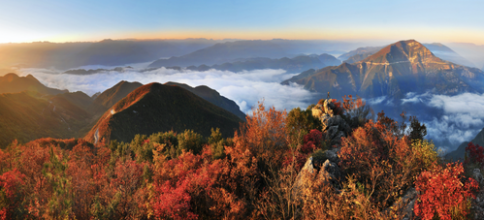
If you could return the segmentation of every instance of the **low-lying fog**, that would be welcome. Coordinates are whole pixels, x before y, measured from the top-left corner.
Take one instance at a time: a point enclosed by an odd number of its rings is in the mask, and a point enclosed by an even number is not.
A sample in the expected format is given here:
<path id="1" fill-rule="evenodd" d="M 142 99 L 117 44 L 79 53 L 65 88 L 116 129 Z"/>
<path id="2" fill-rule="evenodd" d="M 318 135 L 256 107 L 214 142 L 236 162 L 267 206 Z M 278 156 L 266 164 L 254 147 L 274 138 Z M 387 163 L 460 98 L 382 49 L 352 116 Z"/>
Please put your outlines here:
<path id="1" fill-rule="evenodd" d="M 139 82 L 145 84 L 152 82 L 166 83 L 170 81 L 188 84 L 193 87 L 201 85 L 206 85 L 216 90 L 222 95 L 236 102 L 244 113 L 249 113 L 252 107 L 263 99 L 266 106 L 275 106 L 278 110 L 300 107 L 304 109 L 318 98 L 325 98 L 325 95 L 312 93 L 297 85 L 285 86 L 279 83 L 295 74 L 288 74 L 283 70 L 266 69 L 240 72 L 236 73 L 227 71 L 211 70 L 203 72 L 184 70 L 177 70 L 161 68 L 149 71 L 141 71 L 144 65 L 130 65 L 134 68 L 123 71 L 108 71 L 87 75 L 78 75 L 66 74 L 61 71 L 44 69 L 22 69 L 18 74 L 23 75 L 31 74 L 47 86 L 71 91 L 83 91 L 89 95 L 106 90 L 122 80 Z M 445 151 L 454 150 L 462 141 L 471 141 L 484 126 L 484 95 L 467 93 L 453 96 L 408 93 L 404 99 L 396 101 L 383 97 L 367 100 L 374 107 L 375 111 L 385 110 L 391 117 L 396 117 L 401 110 L 405 110 L 408 116 L 416 115 L 420 121 L 425 123 L 428 129 L 427 138 L 433 140 L 437 147 Z M 85 69 L 95 69 L 100 68 L 111 69 L 113 67 L 91 66 Z"/>

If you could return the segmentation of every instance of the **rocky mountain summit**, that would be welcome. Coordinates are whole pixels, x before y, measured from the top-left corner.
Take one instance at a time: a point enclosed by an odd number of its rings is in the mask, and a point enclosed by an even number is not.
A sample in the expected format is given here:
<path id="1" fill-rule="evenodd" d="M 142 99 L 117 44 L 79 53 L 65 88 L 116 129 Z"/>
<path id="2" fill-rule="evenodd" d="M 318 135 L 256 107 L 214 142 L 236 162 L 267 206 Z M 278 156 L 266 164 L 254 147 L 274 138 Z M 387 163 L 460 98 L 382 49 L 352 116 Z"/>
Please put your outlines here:
<path id="1" fill-rule="evenodd" d="M 351 133 L 351 128 L 346 122 L 338 113 L 340 110 L 333 99 L 327 98 L 329 99 L 321 99 L 316 106 L 312 107 L 312 116 L 320 120 L 322 125 L 322 131 L 323 139 L 329 142 L 330 149 L 324 151 L 324 155 L 314 155 L 307 160 L 296 179 L 295 188 L 295 194 L 300 197 L 311 196 L 304 194 L 310 186 L 310 182 L 321 181 L 326 182 L 331 184 L 337 193 L 343 193 L 344 190 L 340 187 L 339 182 L 345 176 L 338 164 L 340 161 L 338 154 L 341 149 L 341 142 L 343 137 L 347 137 Z M 387 210 L 388 212 L 392 209 L 403 210 L 405 220 L 413 219 L 414 214 L 413 209 L 417 196 L 416 188 L 410 188 L 405 192 L 401 198 L 394 203 L 392 207 Z"/>

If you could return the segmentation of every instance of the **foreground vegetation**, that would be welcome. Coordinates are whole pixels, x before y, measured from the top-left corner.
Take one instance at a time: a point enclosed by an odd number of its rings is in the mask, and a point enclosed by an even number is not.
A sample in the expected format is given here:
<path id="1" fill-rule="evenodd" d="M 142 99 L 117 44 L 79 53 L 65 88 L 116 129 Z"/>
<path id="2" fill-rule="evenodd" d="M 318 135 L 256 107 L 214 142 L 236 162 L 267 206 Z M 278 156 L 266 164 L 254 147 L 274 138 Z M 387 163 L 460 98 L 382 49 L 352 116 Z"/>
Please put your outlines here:
<path id="1" fill-rule="evenodd" d="M 303 191 L 298 185 L 298 175 L 309 156 L 325 160 L 325 151 L 332 149 L 321 131 L 321 123 L 311 116 L 311 106 L 304 110 L 297 108 L 288 113 L 259 105 L 232 138 L 223 138 L 219 129 L 212 129 L 210 137 L 204 137 L 192 131 L 186 131 L 182 133 L 167 132 L 144 136 L 137 135 L 130 143 L 100 143 L 95 146 L 81 139 L 60 140 L 56 139 L 41 139 L 25 144 L 14 143 L 0 151 L 0 218 L 5 219 L 400 219 L 404 216 L 403 209 L 396 206 L 406 191 L 414 187 L 419 193 L 415 206 L 415 214 L 423 219 L 464 219 L 470 214 L 470 199 L 474 196 L 478 186 L 475 180 L 465 177 L 463 164 L 457 163 L 442 164 L 433 144 L 424 139 L 426 128 L 411 116 L 409 127 L 385 116 L 382 111 L 375 120 L 369 118 L 368 109 L 361 101 L 349 98 L 337 103 L 339 115 L 351 126 L 352 131 L 342 141 L 338 156 L 343 175 L 333 183 L 315 178 L 307 179 Z M 482 156 L 471 156 L 466 164 L 482 163 Z M 482 155 L 483 149 L 471 148 Z"/>

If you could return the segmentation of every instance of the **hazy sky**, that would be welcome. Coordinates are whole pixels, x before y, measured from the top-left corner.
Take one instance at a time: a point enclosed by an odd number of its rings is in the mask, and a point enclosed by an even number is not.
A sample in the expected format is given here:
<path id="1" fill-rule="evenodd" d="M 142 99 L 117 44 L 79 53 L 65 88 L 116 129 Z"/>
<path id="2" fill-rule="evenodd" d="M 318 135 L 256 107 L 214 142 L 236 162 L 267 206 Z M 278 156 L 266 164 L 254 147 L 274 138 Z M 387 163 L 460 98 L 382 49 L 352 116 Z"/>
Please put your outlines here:
<path id="1" fill-rule="evenodd" d="M 61 41 L 96 41 L 108 38 L 116 39 L 131 38 L 145 39 L 150 38 L 172 39 L 177 38 L 207 38 L 270 39 L 275 38 L 296 39 L 389 40 L 414 39 L 427 42 L 469 42 L 484 45 L 484 1 L 470 0 L 451 1 L 447 0 L 409 0 L 405 1 L 357 0 L 353 1 L 343 0 L 336 1 L 316 0 L 278 1 L 266 0 L 233 0 L 213 1 L 191 0 L 154 1 L 116 0 L 29 0 L 0 0 L 0 42 Z"/>

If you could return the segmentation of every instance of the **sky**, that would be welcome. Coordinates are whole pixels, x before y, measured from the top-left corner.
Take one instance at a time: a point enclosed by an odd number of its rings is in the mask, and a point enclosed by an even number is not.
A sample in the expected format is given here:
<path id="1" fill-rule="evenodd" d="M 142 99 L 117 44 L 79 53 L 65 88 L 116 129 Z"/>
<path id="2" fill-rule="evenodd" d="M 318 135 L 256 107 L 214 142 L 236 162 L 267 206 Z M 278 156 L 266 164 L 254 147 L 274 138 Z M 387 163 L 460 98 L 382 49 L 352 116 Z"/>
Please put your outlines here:
<path id="1" fill-rule="evenodd" d="M 126 0 L 14 0 L 0 0 L 0 43 L 43 41 L 59 42 L 78 41 L 98 41 L 104 39 L 176 39 L 195 38 L 222 39 L 226 38 L 241 39 L 271 39 L 275 38 L 294 39 L 318 39 L 355 41 L 368 40 L 380 40 L 395 41 L 403 39 L 413 39 L 426 42 L 460 42 L 484 44 L 484 1 L 470 0 L 451 1 L 447 0 L 409 0 L 405 1 L 399 0 L 390 1 L 374 0 L 361 1 L 293 0 L 282 1 L 268 0 L 234 0 L 212 1 L 188 0 L 146 0 L 142 1 Z"/>

